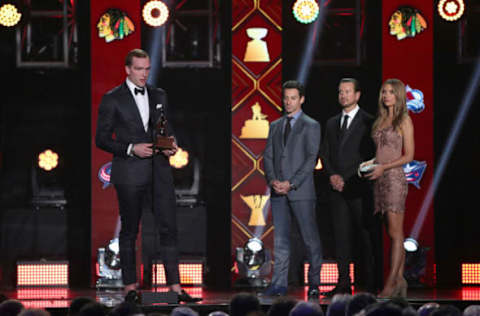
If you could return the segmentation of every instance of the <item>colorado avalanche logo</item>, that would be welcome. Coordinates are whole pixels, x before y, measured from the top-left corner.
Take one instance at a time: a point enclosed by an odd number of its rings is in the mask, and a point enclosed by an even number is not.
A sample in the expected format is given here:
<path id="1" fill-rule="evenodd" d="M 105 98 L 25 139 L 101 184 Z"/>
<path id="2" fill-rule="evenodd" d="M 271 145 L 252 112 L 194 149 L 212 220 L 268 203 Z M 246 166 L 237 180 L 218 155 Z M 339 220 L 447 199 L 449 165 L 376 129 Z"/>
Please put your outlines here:
<path id="1" fill-rule="evenodd" d="M 413 160 L 413 161 L 407 164 L 403 165 L 403 168 L 407 182 L 408 183 L 413 184 L 416 188 L 420 189 L 420 181 L 422 178 L 427 166 L 426 162 L 424 161 L 418 162 L 420 161 Z"/>
<path id="2" fill-rule="evenodd" d="M 425 108 L 424 99 L 424 95 L 421 90 L 416 89 L 412 89 L 409 85 L 406 85 L 406 88 L 407 108 L 414 113 L 418 113 L 422 112 Z"/>
<path id="3" fill-rule="evenodd" d="M 99 169 L 98 176 L 99 180 L 103 183 L 103 189 L 106 189 L 110 184 L 110 179 L 112 162 L 109 162 L 105 164 Z"/>

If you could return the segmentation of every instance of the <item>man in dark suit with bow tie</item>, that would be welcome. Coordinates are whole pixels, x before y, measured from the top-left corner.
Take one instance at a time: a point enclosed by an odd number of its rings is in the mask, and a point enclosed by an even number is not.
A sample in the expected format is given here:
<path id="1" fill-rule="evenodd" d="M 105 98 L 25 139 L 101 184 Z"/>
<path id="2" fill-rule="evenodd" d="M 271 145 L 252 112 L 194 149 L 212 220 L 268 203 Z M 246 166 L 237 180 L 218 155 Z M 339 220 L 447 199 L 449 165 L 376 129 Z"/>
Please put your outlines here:
<path id="1" fill-rule="evenodd" d="M 167 97 L 164 90 L 146 85 L 150 69 L 150 58 L 144 50 L 134 49 L 126 55 L 125 68 L 127 76 L 126 81 L 105 94 L 99 107 L 96 136 L 96 145 L 101 149 L 113 154 L 111 174 L 111 182 L 115 187 L 117 193 L 121 223 L 121 229 L 119 238 L 121 267 L 125 293 L 137 290 L 135 244 L 142 212 L 142 205 L 146 195 L 152 196 L 154 218 L 159 230 L 161 250 L 166 273 L 167 282 L 171 290 L 179 294 L 179 299 L 185 301 L 196 301 L 180 288 L 178 266 L 176 204 L 173 179 L 168 158 L 176 152 L 176 143 L 173 149 L 156 150 L 153 145 L 153 130 L 161 114 L 168 110 Z"/>
<path id="2" fill-rule="evenodd" d="M 320 124 L 302 112 L 302 105 L 305 99 L 303 85 L 296 81 L 288 81 L 283 84 L 283 102 L 286 115 L 271 123 L 264 155 L 264 163 L 266 179 L 271 189 L 271 205 L 274 228 L 274 270 L 271 285 L 263 294 L 268 295 L 285 295 L 287 291 L 289 258 L 290 254 L 290 231 L 292 216 L 296 219 L 303 240 L 305 244 L 310 265 L 308 275 L 309 288 L 308 297 L 318 298 L 319 292 L 320 271 L 322 262 L 322 252 L 315 214 L 315 203 L 316 197 L 313 177 L 313 173 L 317 158 L 320 143 L 321 133 Z"/>
<path id="3" fill-rule="evenodd" d="M 369 184 L 357 176 L 357 169 L 360 163 L 372 158 L 375 152 L 374 147 L 370 133 L 373 122 L 373 117 L 358 106 L 360 95 L 360 89 L 358 81 L 352 78 L 345 78 L 340 81 L 338 93 L 338 101 L 342 108 L 342 112 L 327 121 L 325 136 L 322 146 L 321 155 L 325 171 L 329 179 L 331 187 L 329 195 L 335 244 L 335 252 L 339 275 L 337 286 L 331 291 L 322 294 L 329 296 L 336 294 L 351 293 L 351 282 L 349 274 L 349 265 L 353 257 L 353 249 L 361 249 L 361 261 L 357 261 L 355 270 L 359 271 L 358 266 L 362 267 L 365 273 L 354 277 L 356 282 L 365 281 L 367 290 L 373 290 L 373 256 L 371 238 L 368 228 L 371 224 L 373 211 L 364 207 L 365 198 L 369 193 Z M 358 242 L 358 247 L 354 248 L 354 240 Z"/>

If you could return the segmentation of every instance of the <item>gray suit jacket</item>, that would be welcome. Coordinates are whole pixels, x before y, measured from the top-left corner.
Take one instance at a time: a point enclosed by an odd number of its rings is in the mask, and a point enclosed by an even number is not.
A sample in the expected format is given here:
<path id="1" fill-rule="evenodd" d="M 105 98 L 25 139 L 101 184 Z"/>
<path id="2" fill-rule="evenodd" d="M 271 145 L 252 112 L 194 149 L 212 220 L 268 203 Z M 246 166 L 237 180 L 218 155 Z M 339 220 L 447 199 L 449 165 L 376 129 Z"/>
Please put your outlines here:
<path id="1" fill-rule="evenodd" d="M 313 172 L 317 159 L 321 137 L 321 131 L 320 124 L 306 114 L 302 113 L 294 125 L 290 133 L 286 145 L 283 144 L 283 128 L 286 122 L 285 116 L 271 123 L 269 131 L 269 135 L 264 153 L 264 165 L 267 182 L 269 183 L 273 180 L 288 181 L 296 187 L 296 190 L 291 190 L 288 194 L 288 200 L 310 200 L 316 198 L 315 189 L 313 178 Z M 278 197 L 273 190 L 271 194 L 272 198 Z"/>

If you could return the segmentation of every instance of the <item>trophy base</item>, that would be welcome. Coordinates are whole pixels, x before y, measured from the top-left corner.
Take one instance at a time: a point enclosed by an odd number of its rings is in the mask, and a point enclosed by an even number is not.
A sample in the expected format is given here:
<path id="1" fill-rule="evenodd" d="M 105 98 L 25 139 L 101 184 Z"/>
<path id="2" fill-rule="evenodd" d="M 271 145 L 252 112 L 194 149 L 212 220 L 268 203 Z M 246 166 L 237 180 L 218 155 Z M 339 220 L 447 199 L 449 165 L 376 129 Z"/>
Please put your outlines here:
<path id="1" fill-rule="evenodd" d="M 174 137 L 170 136 L 157 136 L 156 139 L 155 144 L 155 148 L 162 149 L 173 149 L 175 148 L 173 144 L 174 144 Z"/>

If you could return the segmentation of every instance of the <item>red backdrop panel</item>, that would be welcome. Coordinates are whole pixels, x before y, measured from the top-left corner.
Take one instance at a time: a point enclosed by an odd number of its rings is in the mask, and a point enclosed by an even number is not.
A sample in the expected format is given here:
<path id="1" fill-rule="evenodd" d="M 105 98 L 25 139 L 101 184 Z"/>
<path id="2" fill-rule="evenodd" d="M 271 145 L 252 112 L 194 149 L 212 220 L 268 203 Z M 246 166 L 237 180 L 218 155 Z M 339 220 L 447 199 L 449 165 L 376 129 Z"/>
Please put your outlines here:
<path id="1" fill-rule="evenodd" d="M 91 244 L 92 272 L 95 273 L 96 250 L 100 247 L 104 247 L 107 243 L 113 237 L 118 216 L 118 209 L 116 197 L 113 186 L 103 189 L 103 184 L 98 178 L 97 174 L 102 165 L 112 160 L 112 155 L 96 148 L 95 143 L 95 136 L 98 108 L 102 95 L 125 80 L 124 59 L 130 49 L 141 47 L 140 19 L 141 13 L 139 1 L 123 0 L 96 0 L 90 2 L 91 29 L 91 79 L 92 87 L 91 106 L 92 134 L 91 175 Z M 135 31 L 124 39 L 106 43 L 104 39 L 98 37 L 97 23 L 105 11 L 110 8 L 116 8 L 125 12 L 135 25 Z M 92 283 L 95 278 L 92 276 Z"/>
<path id="2" fill-rule="evenodd" d="M 246 139 L 241 137 L 243 128 L 247 127 L 246 122 L 252 118 L 252 106 L 258 103 L 268 124 L 281 116 L 281 79 L 282 69 L 281 65 L 282 31 L 281 25 L 282 9 L 282 1 L 262 0 L 253 1 L 241 0 L 233 0 L 232 5 L 232 164 L 232 203 L 231 207 L 232 215 L 232 254 L 235 254 L 235 247 L 242 247 L 250 237 L 255 236 L 261 238 L 269 249 L 273 248 L 273 229 L 268 203 L 263 211 L 264 216 L 259 216 L 245 200 L 246 198 L 261 204 L 268 198 L 267 187 L 261 165 L 266 139 Z M 245 61 L 247 47 L 256 48 L 261 53 L 268 53 L 268 61 Z M 246 30 L 251 28 L 266 28 L 266 35 L 254 43 Z"/>
<path id="3" fill-rule="evenodd" d="M 421 90 L 424 95 L 425 110 L 419 114 L 409 113 L 413 121 L 415 132 L 415 160 L 427 162 L 427 169 L 420 184 L 421 190 L 409 185 L 405 217 L 405 233 L 408 237 L 415 222 L 422 203 L 433 178 L 434 164 L 433 131 L 433 113 L 434 109 L 433 94 L 433 18 L 435 3 L 431 0 L 382 0 L 382 9 L 383 79 L 396 78 L 401 80 L 412 88 Z M 389 34 L 389 19 L 399 6 L 407 5 L 418 9 L 427 22 L 427 29 L 412 38 L 408 38 L 398 41 L 396 37 Z M 427 269 L 427 282 L 432 282 L 433 276 L 434 241 L 433 206 L 431 206 L 418 239 L 421 245 L 430 247 L 429 262 Z M 385 263 L 389 262 L 387 253 L 385 253 Z"/>

